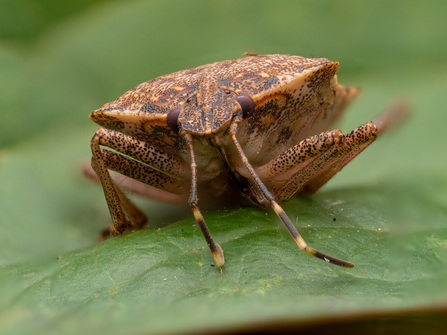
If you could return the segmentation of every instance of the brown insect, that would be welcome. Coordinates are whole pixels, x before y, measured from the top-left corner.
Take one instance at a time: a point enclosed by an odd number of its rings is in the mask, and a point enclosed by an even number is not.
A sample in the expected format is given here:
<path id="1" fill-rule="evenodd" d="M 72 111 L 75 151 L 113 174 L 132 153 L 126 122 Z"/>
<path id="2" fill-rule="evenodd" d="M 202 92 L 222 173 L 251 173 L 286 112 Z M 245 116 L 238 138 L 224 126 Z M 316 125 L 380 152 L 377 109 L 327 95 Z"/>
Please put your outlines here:
<path id="1" fill-rule="evenodd" d="M 339 118 L 346 106 L 358 93 L 358 89 L 338 84 L 336 74 L 340 63 L 322 58 L 307 58 L 284 55 L 259 55 L 247 53 L 245 58 L 215 63 L 166 75 L 141 84 L 114 101 L 106 104 L 91 114 L 90 118 L 101 126 L 92 139 L 92 167 L 101 181 L 113 223 L 107 234 L 117 235 L 143 227 L 147 220 L 145 215 L 125 196 L 108 171 L 112 170 L 131 178 L 123 187 L 155 198 L 176 201 L 189 199 L 189 204 L 218 266 L 225 264 L 222 248 L 213 239 L 198 206 L 198 193 L 209 202 L 232 199 L 239 201 L 240 195 L 263 207 L 271 206 L 301 249 L 313 256 L 343 267 L 354 267 L 352 263 L 329 256 L 308 246 L 278 203 L 287 201 L 298 192 L 314 193 L 349 162 L 374 141 L 385 128 L 397 122 L 405 113 L 405 107 L 399 106 L 386 113 L 374 123 L 368 122 L 344 136 L 340 130 L 328 130 Z"/>

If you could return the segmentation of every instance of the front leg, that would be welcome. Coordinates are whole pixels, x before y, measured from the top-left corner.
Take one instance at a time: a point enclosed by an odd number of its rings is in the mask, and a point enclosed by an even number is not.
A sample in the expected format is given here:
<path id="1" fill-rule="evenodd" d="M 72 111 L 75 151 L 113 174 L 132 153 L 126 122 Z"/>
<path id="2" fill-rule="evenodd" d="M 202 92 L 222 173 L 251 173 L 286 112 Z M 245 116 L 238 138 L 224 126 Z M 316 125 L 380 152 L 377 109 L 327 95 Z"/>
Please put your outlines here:
<path id="1" fill-rule="evenodd" d="M 222 267 L 225 261 L 223 252 L 219 244 L 215 242 L 209 230 L 198 206 L 197 185 L 197 167 L 194 150 L 193 139 L 190 134 L 185 134 L 184 137 L 190 151 L 191 181 L 191 187 L 190 192 L 189 203 L 192 209 L 195 218 L 197 223 L 200 228 L 209 247 L 217 266 Z"/>
<path id="2" fill-rule="evenodd" d="M 91 143 L 92 155 L 92 167 L 101 182 L 112 219 L 113 225 L 110 229 L 110 233 L 115 236 L 128 231 L 141 229 L 147 221 L 147 219 L 143 212 L 136 207 L 124 194 L 121 190 L 113 181 L 109 173 L 108 169 L 116 171 L 124 175 L 149 185 L 166 191 L 172 194 L 179 195 L 187 191 L 185 182 L 177 179 L 161 171 L 154 169 L 147 165 L 135 159 L 140 159 L 146 162 L 152 162 L 156 163 L 158 168 L 167 170 L 172 173 L 183 171 L 182 167 L 182 163 L 165 153 L 158 151 L 154 151 L 152 147 L 145 146 L 144 143 L 128 136 L 120 138 L 120 142 L 113 141 L 118 134 L 114 131 L 101 128 L 96 133 L 92 139 Z M 115 149 L 121 153 L 125 154 L 129 157 L 101 148 L 100 145 Z M 102 234 L 105 238 L 108 232 L 106 229 Z M 159 160 L 162 155 L 163 160 Z"/>
<path id="3" fill-rule="evenodd" d="M 134 221 L 134 225 L 141 226 L 145 224 L 146 218 L 144 214 L 134 205 L 130 201 L 114 183 L 111 178 L 101 152 L 100 143 L 101 137 L 97 132 L 91 140 L 92 160 L 92 167 L 95 171 L 100 179 L 112 220 L 113 225 L 110 229 L 110 233 L 115 236 L 123 233 L 132 227 Z M 103 237 L 107 234 L 103 231 Z M 129 221 L 127 217 L 126 212 L 130 219 Z"/>
<path id="4" fill-rule="evenodd" d="M 237 128 L 243 119 L 236 116 L 230 126 L 230 135 L 232 139 L 241 160 L 250 174 L 252 178 L 254 185 L 268 202 L 294 239 L 300 249 L 304 250 L 308 254 L 339 266 L 351 268 L 355 266 L 351 262 L 345 261 L 328 255 L 308 246 L 302 237 L 296 229 L 284 211 L 279 205 L 273 196 L 261 180 L 254 169 L 249 162 L 240 144 L 237 139 Z"/>

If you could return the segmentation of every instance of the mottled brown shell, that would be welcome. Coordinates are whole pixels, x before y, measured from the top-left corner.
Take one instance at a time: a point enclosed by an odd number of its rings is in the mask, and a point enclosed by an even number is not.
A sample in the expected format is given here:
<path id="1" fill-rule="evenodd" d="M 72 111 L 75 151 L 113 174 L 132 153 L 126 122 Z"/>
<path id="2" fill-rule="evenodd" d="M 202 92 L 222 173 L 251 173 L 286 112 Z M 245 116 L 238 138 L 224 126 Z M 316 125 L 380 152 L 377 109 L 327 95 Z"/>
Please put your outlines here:
<path id="1" fill-rule="evenodd" d="M 189 96 L 198 91 L 213 88 L 226 88 L 238 92 L 244 92 L 254 97 L 261 95 L 282 85 L 302 73 L 316 67 L 320 67 L 325 64 L 332 64 L 323 71 L 327 74 L 322 76 L 321 80 L 326 80 L 334 75 L 339 66 L 339 62 L 334 62 L 324 58 L 305 58 L 297 56 L 279 55 L 260 55 L 213 63 L 177 72 L 159 77 L 141 84 L 126 93 L 118 99 L 104 105 L 98 110 L 117 109 L 125 110 L 148 114 L 164 114 L 184 102 Z M 318 86 L 318 81 L 313 84 Z"/>
<path id="2" fill-rule="evenodd" d="M 308 58 L 284 55 L 257 55 L 234 60 L 219 62 L 181 71 L 153 79 L 139 85 L 116 100 L 106 104 L 90 115 L 91 119 L 105 128 L 113 129 L 147 142 L 176 157 L 187 155 L 183 139 L 168 126 L 166 119 L 168 113 L 175 108 L 184 108 L 179 117 L 181 129 L 194 135 L 210 135 L 226 131 L 233 116 L 240 108 L 235 99 L 236 94 L 244 93 L 252 96 L 257 108 L 241 127 L 244 134 L 241 134 L 242 145 L 246 142 L 248 146 L 260 136 L 274 136 L 273 145 L 288 146 L 291 141 L 296 142 L 297 135 L 290 127 L 301 126 L 291 114 L 298 112 L 318 96 L 320 88 L 330 82 L 339 67 L 339 63 L 322 58 Z M 273 148 L 266 148 L 265 158 L 272 156 L 269 151 Z M 274 124 L 281 120 L 287 123 L 280 127 Z"/>

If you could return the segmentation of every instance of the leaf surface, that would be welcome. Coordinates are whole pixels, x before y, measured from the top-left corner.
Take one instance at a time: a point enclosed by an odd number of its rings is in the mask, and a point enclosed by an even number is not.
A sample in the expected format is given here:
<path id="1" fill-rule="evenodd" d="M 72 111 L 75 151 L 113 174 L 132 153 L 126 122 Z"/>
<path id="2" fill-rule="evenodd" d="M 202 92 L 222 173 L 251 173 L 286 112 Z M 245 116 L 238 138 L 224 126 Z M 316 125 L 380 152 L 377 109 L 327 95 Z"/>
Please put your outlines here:
<path id="1" fill-rule="evenodd" d="M 147 333 L 248 332 L 280 330 L 326 333 L 337 330 L 343 333 L 370 332 L 426 333 L 442 334 L 447 306 L 447 183 L 445 145 L 445 81 L 447 70 L 444 60 L 446 44 L 442 44 L 447 28 L 438 26 L 445 3 L 419 8 L 406 2 L 340 5 L 282 1 L 282 6 L 260 2 L 227 2 L 225 7 L 181 1 L 105 2 L 94 7 L 81 6 L 64 20 L 51 22 L 26 48 L 8 42 L 0 50 L 0 105 L 2 118 L 0 136 L 0 333 L 11 334 L 136 334 Z M 414 105 L 412 117 L 393 134 L 383 136 L 311 198 L 295 198 L 283 207 L 309 245 L 321 251 L 354 262 L 354 269 L 342 269 L 302 253 L 272 211 L 249 206 L 203 213 L 208 227 L 225 252 L 226 266 L 218 269 L 189 210 L 132 197 L 151 219 L 150 228 L 96 244 L 97 233 L 111 222 L 101 188 L 81 177 L 81 164 L 90 159 L 89 140 L 97 128 L 88 118 L 88 113 L 143 81 L 175 71 L 215 61 L 239 57 L 244 52 L 306 54 L 309 48 L 320 56 L 340 60 L 339 82 L 362 87 L 363 97 L 354 103 L 339 129 L 346 133 L 371 119 L 402 91 Z"/>

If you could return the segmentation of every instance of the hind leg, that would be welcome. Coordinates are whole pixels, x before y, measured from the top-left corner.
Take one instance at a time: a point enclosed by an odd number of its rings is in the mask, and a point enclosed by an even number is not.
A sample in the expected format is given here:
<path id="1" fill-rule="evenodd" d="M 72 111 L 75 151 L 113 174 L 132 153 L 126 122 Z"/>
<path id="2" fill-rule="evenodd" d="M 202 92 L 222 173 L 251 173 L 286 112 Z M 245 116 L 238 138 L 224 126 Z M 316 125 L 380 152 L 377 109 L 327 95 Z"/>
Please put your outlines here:
<path id="1" fill-rule="evenodd" d="M 273 189 L 277 198 L 282 201 L 287 201 L 295 194 L 299 192 L 314 193 L 339 171 L 374 141 L 378 135 L 400 123 L 408 114 L 409 108 L 406 104 L 401 103 L 395 105 L 380 116 L 373 122 L 369 122 L 355 129 L 345 136 L 338 129 L 318 134 L 302 141 L 263 166 L 257 168 L 258 175 Z"/>

